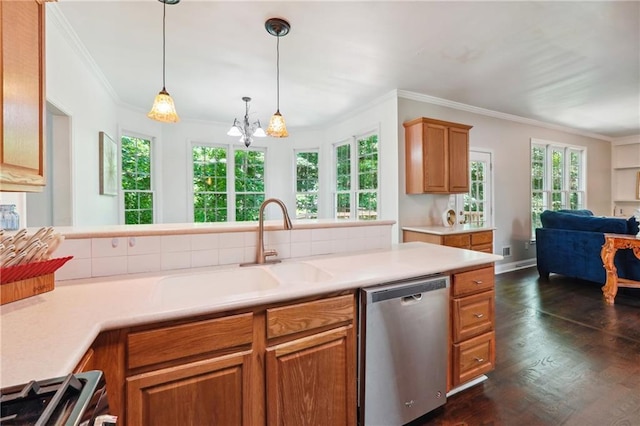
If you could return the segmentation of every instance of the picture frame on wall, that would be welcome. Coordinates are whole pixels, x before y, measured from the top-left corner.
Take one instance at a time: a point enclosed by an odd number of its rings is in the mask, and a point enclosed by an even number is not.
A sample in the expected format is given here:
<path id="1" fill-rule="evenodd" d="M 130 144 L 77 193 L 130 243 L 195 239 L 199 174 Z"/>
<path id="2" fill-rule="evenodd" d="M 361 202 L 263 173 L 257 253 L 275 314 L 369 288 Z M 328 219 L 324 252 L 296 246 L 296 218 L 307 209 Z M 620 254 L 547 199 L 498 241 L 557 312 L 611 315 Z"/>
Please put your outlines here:
<path id="1" fill-rule="evenodd" d="M 99 169 L 100 195 L 116 196 L 118 192 L 117 163 L 117 143 L 106 133 L 101 131 L 99 134 Z"/>

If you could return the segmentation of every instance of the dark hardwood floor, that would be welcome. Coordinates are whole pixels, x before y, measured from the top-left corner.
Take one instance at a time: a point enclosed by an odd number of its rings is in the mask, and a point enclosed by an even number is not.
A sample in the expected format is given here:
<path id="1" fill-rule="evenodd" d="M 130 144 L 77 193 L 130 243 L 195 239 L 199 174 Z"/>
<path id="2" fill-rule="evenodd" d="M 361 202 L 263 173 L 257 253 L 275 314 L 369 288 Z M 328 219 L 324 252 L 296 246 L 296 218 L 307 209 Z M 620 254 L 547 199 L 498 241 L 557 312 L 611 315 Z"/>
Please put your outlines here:
<path id="1" fill-rule="evenodd" d="M 496 367 L 485 382 L 448 398 L 446 405 L 419 419 L 414 425 L 527 425 L 562 425 L 599 426 L 608 425 L 627 426 L 640 425 L 640 291 L 636 289 L 620 289 L 614 306 L 605 305 L 599 284 L 552 275 L 548 282 L 539 279 L 535 267 L 524 270 L 498 275 L 496 279 Z"/>

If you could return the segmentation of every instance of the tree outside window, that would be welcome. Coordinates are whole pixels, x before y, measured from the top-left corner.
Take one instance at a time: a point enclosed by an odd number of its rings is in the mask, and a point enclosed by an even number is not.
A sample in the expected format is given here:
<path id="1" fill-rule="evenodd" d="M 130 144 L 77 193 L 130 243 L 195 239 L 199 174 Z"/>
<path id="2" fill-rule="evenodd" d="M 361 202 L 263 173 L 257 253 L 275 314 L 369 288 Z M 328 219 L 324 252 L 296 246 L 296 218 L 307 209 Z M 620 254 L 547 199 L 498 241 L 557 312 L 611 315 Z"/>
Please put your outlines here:
<path id="1" fill-rule="evenodd" d="M 147 139 L 129 136 L 124 135 L 121 139 L 122 169 L 122 178 L 121 182 L 124 198 L 124 212 L 125 224 L 149 224 L 154 223 L 154 193 L 152 189 L 151 158 L 151 141 Z"/>

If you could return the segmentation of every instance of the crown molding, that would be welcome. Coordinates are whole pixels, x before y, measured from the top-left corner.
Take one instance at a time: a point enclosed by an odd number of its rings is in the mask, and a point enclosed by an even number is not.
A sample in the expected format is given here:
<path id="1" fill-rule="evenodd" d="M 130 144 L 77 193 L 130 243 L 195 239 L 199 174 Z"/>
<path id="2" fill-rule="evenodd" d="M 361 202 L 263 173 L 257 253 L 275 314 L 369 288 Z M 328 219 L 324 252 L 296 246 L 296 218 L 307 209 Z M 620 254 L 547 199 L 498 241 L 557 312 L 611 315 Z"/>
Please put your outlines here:
<path id="1" fill-rule="evenodd" d="M 112 98 L 116 104 L 121 105 L 123 104 L 117 93 L 88 51 L 56 3 L 48 3 L 46 10 L 47 15 L 46 17 L 48 26 L 52 24 L 59 29 L 61 34 L 68 44 L 75 52 L 79 58 L 83 61 L 89 70 L 103 86 L 107 92 Z"/>
<path id="2" fill-rule="evenodd" d="M 397 90 L 398 98 L 402 98 L 442 106 L 454 109 L 505 120 L 561 131 L 601 140 L 612 142 L 613 138 L 604 135 L 583 131 L 568 127 L 544 122 L 537 120 L 491 110 L 432 96 L 405 90 Z"/>
<path id="3" fill-rule="evenodd" d="M 615 145 L 639 144 L 640 144 L 640 133 L 639 135 L 635 135 L 617 138 L 613 139 L 612 144 Z"/>

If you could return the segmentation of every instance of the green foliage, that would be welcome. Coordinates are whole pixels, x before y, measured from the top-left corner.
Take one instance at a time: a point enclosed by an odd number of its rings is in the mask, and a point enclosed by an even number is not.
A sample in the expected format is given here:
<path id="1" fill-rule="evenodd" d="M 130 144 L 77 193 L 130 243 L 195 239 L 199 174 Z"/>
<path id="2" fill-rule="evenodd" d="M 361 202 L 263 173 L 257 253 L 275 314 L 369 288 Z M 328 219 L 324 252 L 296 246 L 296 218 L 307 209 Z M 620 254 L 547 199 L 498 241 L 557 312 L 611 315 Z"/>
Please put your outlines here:
<path id="1" fill-rule="evenodd" d="M 317 194 L 319 182 L 319 159 L 318 152 L 297 152 L 296 157 L 296 218 L 301 219 L 310 219 L 318 217 L 318 196 Z"/>

